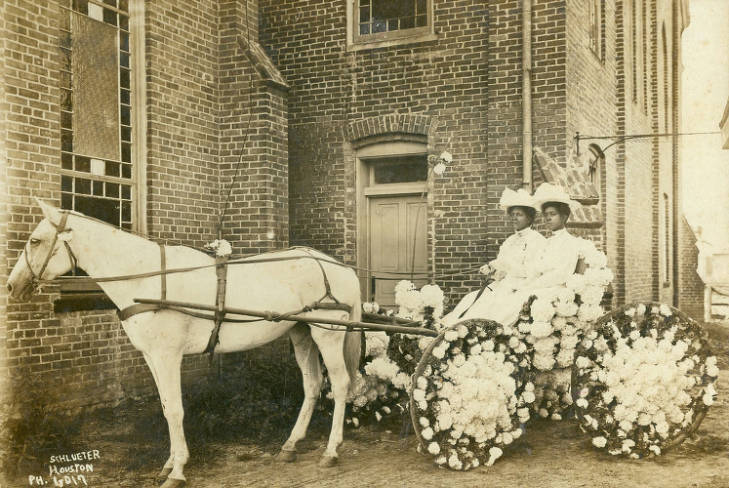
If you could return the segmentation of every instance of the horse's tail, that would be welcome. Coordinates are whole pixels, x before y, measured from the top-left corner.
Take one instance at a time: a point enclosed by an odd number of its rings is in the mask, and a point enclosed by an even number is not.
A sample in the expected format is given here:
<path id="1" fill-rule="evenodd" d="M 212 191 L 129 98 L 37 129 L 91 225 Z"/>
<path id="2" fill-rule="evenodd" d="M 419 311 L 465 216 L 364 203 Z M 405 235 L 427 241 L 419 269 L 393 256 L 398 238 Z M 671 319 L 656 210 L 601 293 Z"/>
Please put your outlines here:
<path id="1" fill-rule="evenodd" d="M 346 365 L 350 380 L 350 385 L 353 385 L 358 373 L 361 354 L 361 341 L 362 333 L 358 331 L 345 332 L 344 353 L 345 365 Z M 352 312 L 350 316 L 350 321 L 360 322 L 362 317 L 362 311 L 361 298 L 357 297 L 356 301 L 352 305 Z"/>

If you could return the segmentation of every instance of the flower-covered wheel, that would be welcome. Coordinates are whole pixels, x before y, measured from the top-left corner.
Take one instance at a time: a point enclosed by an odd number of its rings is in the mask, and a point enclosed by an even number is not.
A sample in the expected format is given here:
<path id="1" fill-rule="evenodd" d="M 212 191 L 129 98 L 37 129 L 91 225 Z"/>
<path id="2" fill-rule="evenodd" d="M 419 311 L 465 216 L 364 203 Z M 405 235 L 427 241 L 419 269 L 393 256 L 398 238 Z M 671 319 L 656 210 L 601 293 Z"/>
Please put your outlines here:
<path id="1" fill-rule="evenodd" d="M 572 371 L 572 391 L 581 428 L 592 436 L 592 444 L 614 455 L 625 455 L 635 458 L 659 454 L 679 444 L 698 428 L 716 395 L 715 384 L 718 373 L 715 356 L 711 356 L 707 346 L 705 333 L 697 322 L 674 308 L 659 303 L 642 303 L 628 305 L 600 319 L 593 330 L 577 345 L 575 364 Z"/>
<path id="2" fill-rule="evenodd" d="M 415 370 L 410 395 L 410 411 L 414 427 L 422 450 L 432 456 L 437 464 L 457 470 L 467 470 L 483 464 L 491 465 L 502 455 L 503 449 L 521 436 L 524 424 L 529 420 L 531 403 L 535 400 L 529 357 L 521 340 L 511 335 L 505 335 L 502 325 L 489 320 L 474 319 L 462 322 L 443 332 L 429 344 Z"/>

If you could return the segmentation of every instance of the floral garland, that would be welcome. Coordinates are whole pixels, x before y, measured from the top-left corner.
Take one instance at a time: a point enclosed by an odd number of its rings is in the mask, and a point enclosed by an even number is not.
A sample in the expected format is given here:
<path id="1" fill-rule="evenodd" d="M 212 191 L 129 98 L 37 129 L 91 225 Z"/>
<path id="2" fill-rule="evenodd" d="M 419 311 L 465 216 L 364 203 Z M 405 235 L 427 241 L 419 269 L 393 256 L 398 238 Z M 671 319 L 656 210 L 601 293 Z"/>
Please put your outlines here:
<path id="1" fill-rule="evenodd" d="M 573 382 L 578 416 L 583 430 L 593 436 L 591 444 L 614 455 L 625 455 L 635 458 L 660 454 L 668 448 L 676 445 L 697 428 L 716 395 L 715 383 L 719 372 L 715 356 L 710 355 L 706 343 L 705 334 L 698 323 L 675 309 L 664 304 L 647 303 L 627 306 L 600 320 L 596 328 L 577 346 L 577 357 L 573 370 Z"/>
<path id="2" fill-rule="evenodd" d="M 492 321 L 475 319 L 462 322 L 443 332 L 425 351 L 415 373 L 411 399 L 411 416 L 423 450 L 433 456 L 436 464 L 456 470 L 467 470 L 483 464 L 490 466 L 503 454 L 503 449 L 522 435 L 523 425 L 531 418 L 529 405 L 535 401 L 534 385 L 531 381 L 531 364 L 523 342 L 505 333 L 502 326 Z"/>
<path id="3" fill-rule="evenodd" d="M 364 366 L 350 391 L 351 411 L 345 422 L 356 426 L 373 420 L 378 422 L 392 413 L 404 413 L 408 408 L 408 394 L 411 384 L 411 377 L 424 351 L 433 339 L 417 335 L 401 334 L 389 335 L 383 332 L 369 331 L 365 333 L 366 350 Z M 403 280 L 398 283 L 395 289 L 395 300 L 398 307 L 397 316 L 418 322 L 420 326 L 434 330 L 439 330 L 441 326 L 439 320 L 443 312 L 444 293 L 437 285 L 425 285 L 419 291 L 411 281 Z M 363 303 L 363 311 L 371 313 L 385 312 L 374 302 Z"/>
<path id="4" fill-rule="evenodd" d="M 531 352 L 533 365 L 537 373 L 535 380 L 537 401 L 533 404 L 535 411 L 540 417 L 561 420 L 572 403 L 570 388 L 571 379 L 570 372 L 574 359 L 575 349 L 586 333 L 593 329 L 596 320 L 605 313 L 600 304 L 605 291 L 614 276 L 607 266 L 607 258 L 590 240 L 576 239 L 580 261 L 588 268 L 582 273 L 575 273 L 567 281 L 565 286 L 552 289 L 550 293 L 532 297 L 525 304 L 516 326 L 517 337 L 525 338 Z"/>

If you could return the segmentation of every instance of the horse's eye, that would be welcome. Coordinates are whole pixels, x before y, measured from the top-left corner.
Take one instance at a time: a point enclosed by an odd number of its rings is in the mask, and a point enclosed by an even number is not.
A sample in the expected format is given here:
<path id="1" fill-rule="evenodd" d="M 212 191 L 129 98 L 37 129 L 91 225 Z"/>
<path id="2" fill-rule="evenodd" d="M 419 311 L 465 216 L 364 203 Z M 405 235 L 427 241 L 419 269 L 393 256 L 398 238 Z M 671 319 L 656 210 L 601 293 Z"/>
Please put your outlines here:
<path id="1" fill-rule="evenodd" d="M 33 245 L 37 245 L 41 242 L 40 239 L 35 238 L 31 238 L 30 240 L 30 244 Z"/>

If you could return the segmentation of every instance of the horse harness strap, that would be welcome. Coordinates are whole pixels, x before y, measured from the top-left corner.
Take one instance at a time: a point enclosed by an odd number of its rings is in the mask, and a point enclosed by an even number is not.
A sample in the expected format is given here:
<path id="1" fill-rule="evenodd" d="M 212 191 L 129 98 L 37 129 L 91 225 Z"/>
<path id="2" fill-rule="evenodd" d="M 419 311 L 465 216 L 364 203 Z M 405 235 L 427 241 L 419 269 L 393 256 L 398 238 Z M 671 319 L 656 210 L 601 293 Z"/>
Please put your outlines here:
<path id="1" fill-rule="evenodd" d="M 39 283 L 48 265 L 53 254 L 53 250 L 58 239 L 59 234 L 65 231 L 69 212 L 61 211 L 61 218 L 58 224 L 49 221 L 56 229 L 49 251 L 37 275 L 33 270 L 30 261 L 30 249 L 29 244 L 26 245 L 25 260 L 32 277 L 34 283 Z M 77 265 L 77 259 L 74 254 L 67 241 L 63 241 L 73 270 Z"/>
<path id="2" fill-rule="evenodd" d="M 291 316 L 318 309 L 325 310 L 339 310 L 351 313 L 352 309 L 349 305 L 342 303 L 332 294 L 331 285 L 325 270 L 319 259 L 305 251 L 318 265 L 321 271 L 325 289 L 324 295 L 316 301 L 297 310 L 284 313 L 270 312 L 266 317 L 259 319 L 234 319 L 226 318 L 225 299 L 227 284 L 228 257 L 216 257 L 216 309 L 213 315 L 198 313 L 181 307 L 159 304 L 139 303 L 126 307 L 116 313 L 122 322 L 139 313 L 169 309 L 195 317 L 214 321 L 214 327 L 207 345 L 202 354 L 211 354 L 211 359 L 219 340 L 219 332 L 223 322 L 234 323 L 249 323 L 265 321 L 277 322 L 286 320 Z M 161 289 L 160 294 L 161 300 L 166 300 L 167 296 L 165 246 L 160 245 L 161 277 Z M 334 302 L 323 302 L 329 298 Z"/>
<path id="3" fill-rule="evenodd" d="M 219 334 L 220 328 L 225 318 L 226 313 L 225 308 L 225 297 L 226 293 L 228 260 L 227 256 L 216 256 L 216 275 L 217 279 L 216 296 L 216 310 L 214 314 L 214 327 L 205 350 L 202 352 L 205 354 L 210 354 L 211 359 L 214 352 L 215 348 L 219 342 Z"/>

